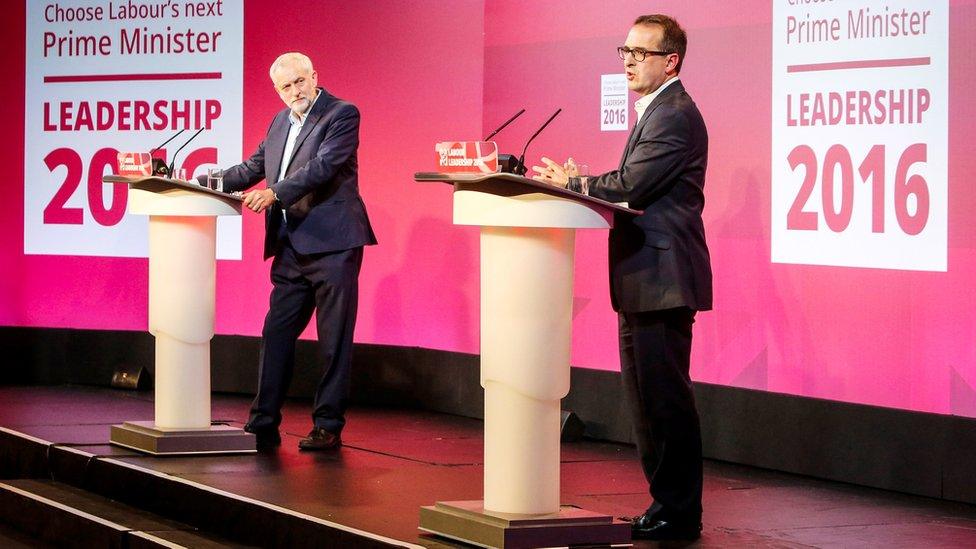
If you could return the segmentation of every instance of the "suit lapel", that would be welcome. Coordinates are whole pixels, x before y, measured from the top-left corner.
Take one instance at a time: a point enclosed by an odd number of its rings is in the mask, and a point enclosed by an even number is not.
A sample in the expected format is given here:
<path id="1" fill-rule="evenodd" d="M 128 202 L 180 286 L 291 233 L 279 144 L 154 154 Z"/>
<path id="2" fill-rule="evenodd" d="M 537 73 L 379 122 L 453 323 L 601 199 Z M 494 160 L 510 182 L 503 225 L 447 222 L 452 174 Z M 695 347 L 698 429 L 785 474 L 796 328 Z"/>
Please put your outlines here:
<path id="1" fill-rule="evenodd" d="M 620 160 L 618 169 L 622 170 L 627 157 L 629 155 L 635 141 L 635 137 L 637 134 L 637 129 L 640 124 L 642 120 L 646 119 L 646 115 L 639 120 L 635 123 L 628 137 L 625 148 L 623 152 Z"/>
<path id="2" fill-rule="evenodd" d="M 293 167 L 292 161 L 301 147 L 303 142 L 310 134 L 312 130 L 317 124 L 319 120 L 323 115 L 326 107 L 331 97 L 325 90 L 320 88 L 320 94 L 304 122 L 299 134 L 296 139 L 288 165 L 289 169 Z"/>
<path id="3" fill-rule="evenodd" d="M 675 93 L 681 93 L 684 89 L 680 80 L 670 85 L 657 96 L 647 108 L 640 120 L 637 121 L 629 137 L 622 157 L 620 163 L 619 169 L 623 169 L 626 159 L 636 146 L 640 134 L 647 122 L 651 117 L 654 110 L 660 106 L 666 98 Z"/>
<path id="4" fill-rule="evenodd" d="M 269 132 L 265 154 L 265 160 L 267 168 L 266 172 L 267 182 L 270 186 L 280 179 L 280 169 L 290 123 L 286 112 L 286 116 L 282 117 Z"/>

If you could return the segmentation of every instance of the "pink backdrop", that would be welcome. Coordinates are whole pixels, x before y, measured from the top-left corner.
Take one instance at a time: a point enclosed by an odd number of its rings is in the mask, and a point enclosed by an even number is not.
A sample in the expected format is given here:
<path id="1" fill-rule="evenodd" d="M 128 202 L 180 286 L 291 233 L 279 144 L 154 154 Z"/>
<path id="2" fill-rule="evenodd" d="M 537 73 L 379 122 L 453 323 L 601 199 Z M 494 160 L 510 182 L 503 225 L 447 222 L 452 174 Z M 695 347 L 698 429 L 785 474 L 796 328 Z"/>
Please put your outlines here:
<path id="1" fill-rule="evenodd" d="M 599 76 L 622 70 L 615 53 L 634 17 L 650 8 L 645 2 L 572 2 L 468 1 L 324 2 L 311 9 L 250 0 L 245 8 L 243 155 L 248 155 L 260 141 L 271 117 L 281 106 L 267 79 L 267 67 L 279 52 L 296 48 L 312 55 L 324 87 L 356 103 L 362 111 L 361 187 L 381 245 L 367 250 L 363 274 L 357 341 L 478 353 L 478 245 L 476 229 L 451 225 L 451 197 L 448 187 L 413 183 L 412 172 L 432 169 L 434 141 L 478 138 L 523 106 L 527 115 L 496 138 L 502 151 L 518 152 L 527 137 L 557 106 L 565 110 L 528 151 L 531 163 L 544 153 L 560 159 L 571 154 L 599 172 L 616 166 L 627 132 L 600 132 L 595 106 L 599 100 Z M 770 263 L 771 3 L 713 1 L 692 3 L 662 0 L 652 8 L 675 15 L 688 30 L 690 46 L 682 79 L 707 121 L 711 144 L 705 219 L 715 274 L 715 310 L 698 316 L 692 375 L 700 381 L 868 404 L 976 417 L 976 298 L 971 290 L 976 273 L 975 158 L 970 133 L 976 114 L 976 68 L 971 52 L 976 44 L 976 0 L 950 2 L 949 270 L 941 273 L 786 265 Z M 0 54 L 12 77 L 0 91 L 0 114 L 7 123 L 7 137 L 0 153 L 7 176 L 0 184 L 10 207 L 1 219 L 0 316 L 1 325 L 145 330 L 147 260 L 23 255 L 24 6 L 13 4 L 2 24 L 8 46 Z M 615 319 L 608 300 L 605 231 L 585 231 L 578 234 L 573 364 L 588 368 L 617 370 Z M 270 288 L 260 250 L 263 227 L 260 217 L 245 213 L 243 260 L 218 263 L 217 333 L 259 335 L 266 303 L 243 297 Z"/>

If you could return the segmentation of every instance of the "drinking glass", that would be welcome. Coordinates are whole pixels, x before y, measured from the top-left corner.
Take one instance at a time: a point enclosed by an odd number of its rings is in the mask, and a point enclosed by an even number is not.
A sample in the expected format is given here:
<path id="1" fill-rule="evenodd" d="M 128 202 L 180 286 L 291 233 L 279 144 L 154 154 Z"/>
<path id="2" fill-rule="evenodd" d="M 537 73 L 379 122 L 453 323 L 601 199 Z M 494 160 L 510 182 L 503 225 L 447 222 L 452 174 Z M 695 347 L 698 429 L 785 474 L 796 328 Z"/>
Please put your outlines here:
<path id="1" fill-rule="evenodd" d="M 585 195 L 589 195 L 589 169 L 588 165 L 584 164 L 579 164 L 577 170 L 578 168 L 578 176 L 581 184 L 580 193 Z"/>
<path id="2" fill-rule="evenodd" d="M 208 168 L 208 187 L 219 192 L 223 192 L 223 173 L 222 169 L 218 168 Z"/>

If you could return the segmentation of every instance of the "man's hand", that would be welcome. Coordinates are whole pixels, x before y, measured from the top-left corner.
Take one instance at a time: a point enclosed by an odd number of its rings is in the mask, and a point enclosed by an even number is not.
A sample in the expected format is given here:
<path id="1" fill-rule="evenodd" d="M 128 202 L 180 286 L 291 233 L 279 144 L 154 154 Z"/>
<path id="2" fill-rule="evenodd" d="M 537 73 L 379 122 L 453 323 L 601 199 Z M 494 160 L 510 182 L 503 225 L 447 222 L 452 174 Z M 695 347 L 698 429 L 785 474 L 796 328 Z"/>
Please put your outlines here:
<path id="1" fill-rule="evenodd" d="M 545 167 L 533 166 L 532 170 L 538 174 L 533 176 L 534 180 L 565 188 L 567 186 L 570 176 L 576 176 L 576 165 L 572 158 L 571 158 L 562 166 L 546 157 L 542 157 L 542 161 L 547 165 Z"/>
<path id="2" fill-rule="evenodd" d="M 268 188 L 250 191 L 243 195 L 243 202 L 246 207 L 258 213 L 259 213 L 272 206 L 275 201 L 275 196 L 273 191 Z"/>

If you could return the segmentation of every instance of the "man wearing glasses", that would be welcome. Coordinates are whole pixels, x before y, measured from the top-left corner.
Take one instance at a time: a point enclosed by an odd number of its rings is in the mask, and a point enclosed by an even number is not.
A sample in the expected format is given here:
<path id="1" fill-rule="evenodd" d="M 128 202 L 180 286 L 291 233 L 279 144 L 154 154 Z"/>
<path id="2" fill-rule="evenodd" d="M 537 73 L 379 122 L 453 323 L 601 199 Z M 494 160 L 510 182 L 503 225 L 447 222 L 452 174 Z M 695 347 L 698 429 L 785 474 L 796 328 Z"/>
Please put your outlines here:
<path id="1" fill-rule="evenodd" d="M 618 316 L 622 382 L 634 425 L 638 452 L 653 500 L 649 508 L 633 521 L 632 532 L 634 539 L 697 539 L 701 533 L 702 459 L 700 427 L 689 372 L 693 320 L 697 311 L 712 309 L 712 276 L 701 214 L 704 203 L 703 189 L 707 160 L 707 131 L 699 110 L 678 79 L 688 42 L 684 31 L 673 18 L 663 15 L 639 16 L 618 53 L 623 61 L 629 89 L 640 96 L 634 104 L 639 119 L 630 135 L 618 169 L 588 179 L 588 194 L 613 202 L 626 202 L 645 213 L 634 218 L 618 216 L 609 237 L 610 297 Z M 581 186 L 572 160 L 561 166 L 543 157 L 544 167 L 534 166 L 534 179 L 580 191 Z"/>
<path id="2" fill-rule="evenodd" d="M 364 246 L 376 243 L 358 187 L 359 110 L 352 104 L 335 97 L 317 85 L 317 75 L 308 56 L 294 52 L 281 55 L 271 64 L 270 75 L 276 92 L 286 106 L 273 119 L 263 142 L 249 159 L 224 171 L 223 182 L 225 192 L 243 191 L 266 179 L 267 187 L 244 193 L 243 204 L 255 212 L 265 212 L 264 258 L 274 257 L 271 268 L 272 292 L 262 334 L 259 369 L 259 387 L 244 431 L 256 434 L 258 449 L 266 450 L 280 445 L 281 410 L 294 369 L 296 341 L 314 313 L 323 374 L 314 396 L 311 433 L 298 443 L 301 450 L 338 450 L 350 383 L 352 342 L 358 302 L 358 279 Z"/>

